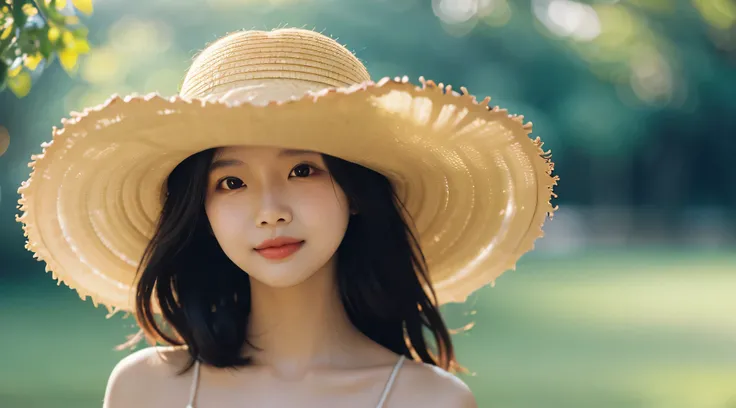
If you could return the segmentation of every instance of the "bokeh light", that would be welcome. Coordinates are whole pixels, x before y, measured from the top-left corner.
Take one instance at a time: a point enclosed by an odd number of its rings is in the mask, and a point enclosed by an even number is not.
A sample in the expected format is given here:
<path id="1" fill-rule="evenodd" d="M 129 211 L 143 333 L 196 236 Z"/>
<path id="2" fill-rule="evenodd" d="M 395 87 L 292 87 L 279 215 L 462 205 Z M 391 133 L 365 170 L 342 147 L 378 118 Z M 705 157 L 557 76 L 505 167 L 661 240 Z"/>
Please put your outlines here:
<path id="1" fill-rule="evenodd" d="M 194 56 L 214 39 L 237 30 L 300 27 L 318 30 L 346 45 L 366 65 L 373 79 L 407 75 L 414 84 L 420 76 L 467 90 L 533 123 L 532 137 L 540 136 L 555 162 L 559 211 L 544 227 L 545 238 L 492 288 L 482 288 L 468 302 L 442 308 L 451 328 L 472 326 L 472 330 L 454 335 L 458 357 L 474 374 L 463 378 L 478 397 L 480 407 L 547 408 L 731 408 L 736 407 L 736 296 L 736 219 L 732 216 L 736 203 L 736 170 L 730 162 L 736 143 L 733 115 L 736 107 L 736 1 L 730 0 L 157 0 L 98 1 L 92 16 L 79 18 L 90 30 L 88 55 L 72 55 L 79 65 L 66 73 L 57 60 L 49 65 L 33 56 L 13 62 L 12 70 L 25 65 L 28 76 L 14 77 L 9 86 L 18 87 L 33 81 L 29 94 L 20 99 L 8 91 L 0 93 L 0 347 L 9 351 L 0 366 L 0 407 L 99 407 L 110 370 L 124 354 L 111 349 L 135 330 L 133 320 L 104 319 L 106 313 L 78 300 L 75 292 L 58 287 L 24 248 L 24 234 L 15 220 L 18 185 L 29 176 L 28 162 L 64 116 L 105 102 L 112 94 L 155 93 L 175 95 Z"/>
<path id="2" fill-rule="evenodd" d="M 579 41 L 590 41 L 598 37 L 601 31 L 601 24 L 594 8 L 589 5 L 570 0 L 534 0 L 534 12 L 538 19 L 554 34 L 561 37 L 570 37 Z"/>

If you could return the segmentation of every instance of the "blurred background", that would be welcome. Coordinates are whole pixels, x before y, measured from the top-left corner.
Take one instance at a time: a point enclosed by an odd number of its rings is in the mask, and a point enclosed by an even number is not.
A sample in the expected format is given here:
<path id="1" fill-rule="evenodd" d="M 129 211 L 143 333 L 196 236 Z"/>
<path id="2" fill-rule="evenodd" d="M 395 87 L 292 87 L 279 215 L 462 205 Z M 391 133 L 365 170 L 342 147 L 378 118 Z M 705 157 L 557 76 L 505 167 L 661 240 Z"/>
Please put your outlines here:
<path id="1" fill-rule="evenodd" d="M 193 56 L 208 43 L 229 32 L 242 29 L 270 29 L 283 26 L 312 28 L 338 39 L 362 59 L 374 78 L 408 75 L 415 84 L 420 76 L 461 87 L 533 122 L 535 132 L 552 152 L 560 180 L 558 210 L 537 248 L 497 281 L 495 288 L 482 288 L 468 302 L 443 307 L 451 327 L 474 326 L 455 337 L 460 361 L 474 374 L 461 377 L 470 385 L 482 407 L 517 408 L 563 407 L 736 408 L 736 165 L 730 162 L 736 150 L 736 3 L 732 0 L 287 0 L 94 0 L 94 13 L 83 15 L 90 1 L 56 2 L 55 7 L 89 29 L 59 37 L 70 46 L 52 64 L 27 59 L 24 69 L 9 67 L 8 88 L 0 94 L 0 371 L 0 408 L 100 407 L 110 369 L 126 354 L 112 349 L 135 331 L 133 319 L 105 318 L 106 313 L 53 281 L 25 249 L 21 226 L 15 222 L 18 185 L 28 177 L 27 163 L 68 112 L 101 103 L 113 93 L 152 92 L 174 95 Z"/>

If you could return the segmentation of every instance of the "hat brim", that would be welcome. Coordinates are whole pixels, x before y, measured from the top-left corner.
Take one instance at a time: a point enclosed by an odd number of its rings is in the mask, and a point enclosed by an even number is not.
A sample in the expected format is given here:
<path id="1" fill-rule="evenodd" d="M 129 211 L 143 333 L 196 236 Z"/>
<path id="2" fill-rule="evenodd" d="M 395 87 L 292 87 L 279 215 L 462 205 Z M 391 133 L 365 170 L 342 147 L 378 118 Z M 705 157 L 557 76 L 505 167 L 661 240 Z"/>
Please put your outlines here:
<path id="1" fill-rule="evenodd" d="M 310 93 L 300 99 L 261 106 L 161 97 L 157 95 L 116 97 L 63 121 L 63 128 L 54 130 L 53 141 L 43 145 L 43 153 L 33 157 L 31 177 L 19 188 L 21 217 L 29 251 L 46 263 L 54 278 L 77 290 L 81 297 L 115 310 L 133 311 L 133 285 L 139 260 L 154 229 L 161 207 L 161 192 L 169 172 L 186 157 L 208 148 L 236 145 L 272 146 L 317 151 L 366 166 L 389 177 L 413 220 L 440 303 L 463 302 L 475 289 L 490 283 L 515 264 L 541 234 L 544 221 L 554 210 L 550 203 L 557 177 L 552 175 L 553 164 L 538 139 L 530 139 L 531 125 L 501 109 L 488 107 L 488 98 L 479 103 L 463 89 L 462 95 L 423 79 L 420 87 L 400 78 L 384 80 Z"/>

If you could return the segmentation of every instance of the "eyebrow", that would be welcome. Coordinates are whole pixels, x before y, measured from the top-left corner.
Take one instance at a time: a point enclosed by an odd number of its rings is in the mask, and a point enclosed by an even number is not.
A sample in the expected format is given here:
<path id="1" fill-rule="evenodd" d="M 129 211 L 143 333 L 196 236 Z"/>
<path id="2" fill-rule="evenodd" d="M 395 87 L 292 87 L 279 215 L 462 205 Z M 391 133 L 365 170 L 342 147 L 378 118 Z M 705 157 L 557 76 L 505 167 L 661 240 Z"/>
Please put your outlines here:
<path id="1" fill-rule="evenodd" d="M 228 167 L 236 166 L 240 166 L 244 164 L 241 160 L 233 159 L 219 159 L 212 162 L 208 171 L 212 172 L 218 169 Z"/>
<path id="2" fill-rule="evenodd" d="M 279 151 L 278 157 L 295 156 L 312 154 L 316 154 L 316 152 L 306 150 L 290 149 L 285 149 L 280 152 Z"/>
<path id="3" fill-rule="evenodd" d="M 216 159 L 210 166 L 209 171 L 211 172 L 221 168 L 236 166 L 241 166 L 245 164 L 243 161 L 236 159 Z M 306 150 L 289 149 L 285 149 L 278 153 L 278 157 L 287 157 L 303 155 L 311 154 L 315 154 L 315 152 Z"/>

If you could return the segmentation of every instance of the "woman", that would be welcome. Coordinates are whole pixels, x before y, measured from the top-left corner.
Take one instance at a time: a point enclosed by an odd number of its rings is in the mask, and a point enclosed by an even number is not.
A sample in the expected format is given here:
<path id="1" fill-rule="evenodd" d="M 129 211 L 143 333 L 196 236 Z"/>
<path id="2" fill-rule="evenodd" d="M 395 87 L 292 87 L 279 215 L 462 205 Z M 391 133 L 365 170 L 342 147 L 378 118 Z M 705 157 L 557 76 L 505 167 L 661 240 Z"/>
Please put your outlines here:
<path id="1" fill-rule="evenodd" d="M 371 82 L 366 69 L 349 51 L 331 39 L 307 30 L 283 29 L 270 32 L 248 31 L 233 33 L 211 44 L 193 61 L 179 96 L 166 100 L 155 95 L 114 98 L 67 121 L 35 160 L 31 177 L 20 189 L 22 217 L 29 247 L 58 279 L 114 311 L 133 311 L 147 339 L 167 345 L 140 350 L 123 359 L 111 372 L 104 407 L 237 407 L 241 406 L 360 407 L 476 407 L 475 399 L 465 384 L 450 373 L 460 371 L 447 329 L 437 308 L 441 303 L 462 301 L 476 289 L 492 281 L 530 249 L 552 207 L 552 164 L 521 119 L 449 88 L 426 81 L 420 89 L 401 79 Z"/>

